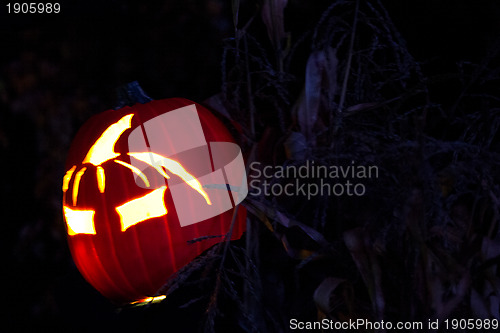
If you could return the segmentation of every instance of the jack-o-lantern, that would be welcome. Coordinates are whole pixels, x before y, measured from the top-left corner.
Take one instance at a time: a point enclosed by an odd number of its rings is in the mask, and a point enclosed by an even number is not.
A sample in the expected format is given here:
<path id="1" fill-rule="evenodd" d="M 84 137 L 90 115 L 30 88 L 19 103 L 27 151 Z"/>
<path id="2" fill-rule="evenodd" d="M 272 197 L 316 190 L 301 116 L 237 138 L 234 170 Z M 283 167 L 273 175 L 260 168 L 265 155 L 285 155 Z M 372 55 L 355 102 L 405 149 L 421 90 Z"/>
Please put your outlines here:
<path id="1" fill-rule="evenodd" d="M 185 99 L 176 98 L 149 102 L 107 111 L 92 117 L 79 131 L 68 154 L 63 185 L 63 211 L 67 227 L 69 246 L 76 265 L 87 281 L 106 297 L 118 303 L 137 302 L 154 296 L 171 275 L 213 245 L 224 240 L 230 230 L 232 239 L 239 239 L 245 229 L 246 211 L 239 206 L 232 230 L 231 224 L 235 207 L 247 194 L 246 176 L 240 150 L 223 124 L 204 107 Z"/>

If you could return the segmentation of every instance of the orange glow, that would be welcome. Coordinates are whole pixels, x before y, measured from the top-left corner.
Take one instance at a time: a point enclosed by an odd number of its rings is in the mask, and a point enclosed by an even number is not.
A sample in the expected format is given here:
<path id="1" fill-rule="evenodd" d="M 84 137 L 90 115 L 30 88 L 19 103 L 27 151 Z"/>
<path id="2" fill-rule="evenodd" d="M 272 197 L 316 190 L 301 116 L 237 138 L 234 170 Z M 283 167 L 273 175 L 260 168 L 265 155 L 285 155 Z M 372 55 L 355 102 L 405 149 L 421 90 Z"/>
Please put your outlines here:
<path id="1" fill-rule="evenodd" d="M 131 120 L 134 114 L 130 114 L 123 117 L 119 120 L 108 127 L 95 142 L 89 150 L 82 163 L 90 163 L 97 167 L 96 174 L 98 186 L 100 193 L 104 193 L 105 189 L 105 174 L 104 170 L 100 165 L 108 160 L 116 158 L 120 154 L 115 152 L 114 151 L 114 146 L 124 131 L 131 127 Z M 76 175 L 72 194 L 73 206 L 76 206 L 80 181 L 86 169 L 84 166 Z M 68 188 L 69 182 L 76 167 L 75 166 L 67 172 L 63 179 L 63 191 L 65 192 Z"/>
<path id="2" fill-rule="evenodd" d="M 96 176 L 99 193 L 105 193 L 105 171 L 101 164 L 107 161 L 111 160 L 129 169 L 135 174 L 142 179 L 146 187 L 150 187 L 150 182 L 144 173 L 136 167 L 123 161 L 115 159 L 121 154 L 114 152 L 114 146 L 122 134 L 131 127 L 131 120 L 134 114 L 129 114 L 107 127 L 89 150 L 82 163 L 89 163 L 96 166 Z M 120 217 L 121 231 L 125 231 L 130 227 L 149 219 L 166 215 L 168 211 L 164 201 L 164 197 L 167 186 L 162 186 L 141 197 L 133 199 L 115 208 Z M 155 168 L 164 178 L 169 179 L 168 171 L 178 176 L 201 195 L 209 205 L 213 204 L 198 180 L 184 169 L 180 163 L 176 161 L 155 153 L 147 152 L 131 152 L 130 156 Z M 95 234 L 93 221 L 94 211 L 90 210 L 72 210 L 64 205 L 64 212 L 68 227 L 68 234 L 72 235 L 80 233 Z M 83 166 L 75 175 L 72 192 L 73 207 L 77 205 L 80 182 L 87 168 Z M 72 176 L 76 169 L 75 165 L 65 175 L 63 181 L 63 191 L 67 191 Z"/>
<path id="3" fill-rule="evenodd" d="M 69 170 L 68 170 L 63 178 L 63 185 L 62 189 L 64 193 L 68 190 L 70 180 L 71 180 L 72 175 L 76 168 L 76 165 Z"/>
<path id="4" fill-rule="evenodd" d="M 149 303 L 155 303 L 160 302 L 166 298 L 166 295 L 160 295 L 162 296 L 149 297 L 136 301 L 130 303 L 131 305 L 135 305 L 140 306 L 145 305 Z"/>
<path id="5" fill-rule="evenodd" d="M 79 185 L 81 178 L 85 172 L 86 171 L 86 167 L 84 167 L 78 171 L 75 176 L 75 180 L 73 186 L 72 198 L 73 202 L 73 206 L 76 206 L 78 193 Z"/>
<path id="6" fill-rule="evenodd" d="M 63 211 L 67 225 L 68 229 L 68 234 L 71 236 L 78 234 L 96 234 L 94 223 L 94 217 L 95 211 L 91 210 L 73 210 L 68 207 L 64 206 Z"/>
<path id="7" fill-rule="evenodd" d="M 208 205 L 212 205 L 209 197 L 202 187 L 199 181 L 185 170 L 181 164 L 174 160 L 170 159 L 158 154 L 150 152 L 146 152 L 144 153 L 127 153 L 131 156 L 153 167 L 163 176 L 168 179 L 169 177 L 162 168 L 164 168 L 178 176 L 184 181 L 192 188 L 204 197 Z"/>
<path id="8" fill-rule="evenodd" d="M 123 117 L 118 121 L 107 128 L 97 140 L 92 147 L 91 147 L 82 163 L 90 163 L 96 166 L 100 165 L 106 161 L 115 158 L 120 155 L 114 151 L 114 146 L 123 132 L 131 127 L 131 120 L 134 114 L 130 114 Z"/>
<path id="9" fill-rule="evenodd" d="M 130 227 L 142 221 L 156 217 L 159 217 L 167 214 L 167 209 L 164 200 L 164 194 L 168 186 L 163 186 L 139 198 L 131 200 L 120 206 L 116 207 L 116 210 L 120 217 L 121 231 L 124 231 Z"/>
<path id="10" fill-rule="evenodd" d="M 104 170 L 101 166 L 97 166 L 96 173 L 97 178 L 98 186 L 100 193 L 104 193 L 105 187 L 105 175 Z"/>
<path id="11" fill-rule="evenodd" d="M 115 160 L 113 161 L 128 168 L 137 175 L 143 180 L 146 186 L 146 187 L 150 187 L 150 184 L 147 178 L 144 173 L 141 172 L 138 168 L 120 160 Z"/>

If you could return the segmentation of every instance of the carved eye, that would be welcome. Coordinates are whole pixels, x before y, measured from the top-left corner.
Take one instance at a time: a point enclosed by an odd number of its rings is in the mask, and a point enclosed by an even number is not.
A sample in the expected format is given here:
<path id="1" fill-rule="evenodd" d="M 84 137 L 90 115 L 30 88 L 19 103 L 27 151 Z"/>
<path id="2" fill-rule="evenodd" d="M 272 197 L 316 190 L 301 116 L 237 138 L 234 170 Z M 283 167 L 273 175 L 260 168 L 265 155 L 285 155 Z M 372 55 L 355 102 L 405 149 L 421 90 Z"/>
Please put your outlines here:
<path id="1" fill-rule="evenodd" d="M 116 210 L 120 217 L 121 230 L 122 232 L 132 226 L 149 219 L 162 216 L 167 214 L 167 209 L 164 200 L 164 196 L 167 186 L 163 186 L 141 197 L 131 200 L 120 206 L 116 207 Z"/>
<path id="2" fill-rule="evenodd" d="M 95 211 L 91 210 L 73 210 L 68 207 L 64 206 L 63 211 L 67 225 L 68 229 L 68 233 L 70 236 L 78 234 L 90 234 L 95 235 L 96 233 L 94 223 L 94 217 Z"/>

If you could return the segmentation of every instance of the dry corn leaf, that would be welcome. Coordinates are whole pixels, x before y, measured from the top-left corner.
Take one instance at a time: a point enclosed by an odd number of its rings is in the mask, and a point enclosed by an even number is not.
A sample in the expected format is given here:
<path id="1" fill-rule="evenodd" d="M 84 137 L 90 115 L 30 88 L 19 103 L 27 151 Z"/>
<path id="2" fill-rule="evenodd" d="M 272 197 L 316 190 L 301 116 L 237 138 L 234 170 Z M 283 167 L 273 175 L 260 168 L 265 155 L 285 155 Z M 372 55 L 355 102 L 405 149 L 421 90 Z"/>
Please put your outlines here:
<path id="1" fill-rule="evenodd" d="M 481 250 L 483 258 L 482 259 L 486 261 L 497 257 L 500 257 L 500 242 L 498 239 L 494 239 L 494 240 L 487 237 L 483 237 Z"/>
<path id="2" fill-rule="evenodd" d="M 291 132 L 287 138 L 284 143 L 285 151 L 287 158 L 291 160 L 305 160 L 307 152 L 307 142 L 305 137 L 303 133 L 297 132 Z"/>
<path id="3" fill-rule="evenodd" d="M 382 277 L 381 268 L 372 245 L 371 246 L 366 233 L 362 228 L 354 228 L 343 233 L 344 243 L 350 252 L 353 259 L 367 288 L 372 304 L 374 312 L 378 318 L 383 318 L 385 306 L 385 301 L 382 289 Z"/>
<path id="4" fill-rule="evenodd" d="M 273 44 L 277 49 L 281 49 L 281 40 L 287 37 L 284 28 L 284 10 L 287 5 L 288 0 L 264 0 L 261 13 L 263 22 L 266 26 L 269 38 Z"/>
<path id="5" fill-rule="evenodd" d="M 260 202 L 254 199 L 247 197 L 242 204 L 247 208 L 249 212 L 255 215 L 260 219 L 264 221 L 272 220 L 287 228 L 297 227 L 303 231 L 307 236 L 313 240 L 318 244 L 323 247 L 328 247 L 329 243 L 320 232 L 313 228 L 301 222 L 294 219 L 288 217 L 279 211 L 275 208 L 270 206 L 264 202 Z M 273 229 L 272 226 L 268 225 L 269 230 Z"/>
<path id="6" fill-rule="evenodd" d="M 316 289 L 313 296 L 315 302 L 318 308 L 322 313 L 328 317 L 335 309 L 339 303 L 344 301 L 341 299 L 335 299 L 339 297 L 334 292 L 347 280 L 343 279 L 334 277 L 329 277 L 324 279 L 321 283 Z"/>
<path id="7" fill-rule="evenodd" d="M 475 288 L 472 288 L 470 298 L 471 307 L 475 315 L 479 318 L 485 319 L 488 318 L 493 318 L 500 319 L 500 298 L 497 292 L 492 288 L 490 284 L 487 284 L 483 291 L 479 291 Z M 497 283 L 498 285 L 498 279 L 495 279 Z"/>
<path id="8" fill-rule="evenodd" d="M 336 57 L 336 50 L 331 47 L 313 52 L 309 57 L 307 62 L 306 69 L 305 84 L 303 93 L 296 103 L 295 110 L 300 128 L 302 132 L 308 140 L 314 142 L 314 128 L 318 119 L 322 103 L 327 105 L 323 105 L 323 109 L 330 110 L 330 108 L 337 90 L 337 67 L 338 61 Z M 322 96 L 326 96 L 326 100 L 322 99 Z"/>

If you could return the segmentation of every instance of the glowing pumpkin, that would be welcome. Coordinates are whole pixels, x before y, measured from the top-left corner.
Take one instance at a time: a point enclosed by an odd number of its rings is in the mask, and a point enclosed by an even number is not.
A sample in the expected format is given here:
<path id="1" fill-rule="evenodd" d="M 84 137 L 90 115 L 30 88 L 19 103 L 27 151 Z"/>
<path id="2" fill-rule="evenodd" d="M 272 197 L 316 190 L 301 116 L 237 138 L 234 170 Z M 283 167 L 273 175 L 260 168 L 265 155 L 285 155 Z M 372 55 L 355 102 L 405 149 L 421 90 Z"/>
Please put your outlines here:
<path id="1" fill-rule="evenodd" d="M 118 303 L 135 302 L 152 298 L 170 276 L 208 248 L 221 241 L 230 230 L 234 207 L 243 200 L 247 193 L 245 170 L 240 150 L 223 124 L 206 109 L 188 100 L 176 98 L 145 103 L 104 112 L 91 118 L 79 131 L 68 154 L 63 186 L 63 211 L 67 228 L 69 245 L 76 265 L 87 281 L 106 297 Z M 230 239 L 239 239 L 245 229 L 246 212 L 243 207 L 239 207 Z"/>

